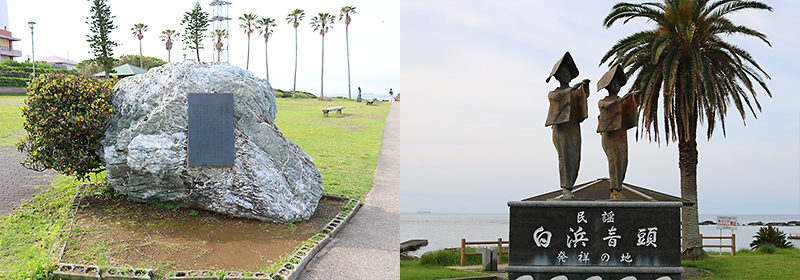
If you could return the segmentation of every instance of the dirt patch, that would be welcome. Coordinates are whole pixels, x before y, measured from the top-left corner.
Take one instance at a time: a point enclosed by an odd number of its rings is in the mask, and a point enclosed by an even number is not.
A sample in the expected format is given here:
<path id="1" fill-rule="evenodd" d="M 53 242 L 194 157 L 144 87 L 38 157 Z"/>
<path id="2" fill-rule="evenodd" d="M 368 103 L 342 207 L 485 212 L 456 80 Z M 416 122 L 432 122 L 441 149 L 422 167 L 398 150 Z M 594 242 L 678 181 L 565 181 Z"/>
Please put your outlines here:
<path id="1" fill-rule="evenodd" d="M 119 198 L 104 199 L 92 197 L 81 198 L 75 217 L 75 223 L 61 262 L 116 266 L 150 267 L 165 272 L 174 270 L 213 269 L 258 271 L 288 255 L 301 243 L 322 230 L 331 219 L 342 210 L 344 201 L 326 197 L 321 200 L 315 214 L 307 221 L 296 224 L 278 224 L 228 216 L 202 210 L 142 204 Z"/>

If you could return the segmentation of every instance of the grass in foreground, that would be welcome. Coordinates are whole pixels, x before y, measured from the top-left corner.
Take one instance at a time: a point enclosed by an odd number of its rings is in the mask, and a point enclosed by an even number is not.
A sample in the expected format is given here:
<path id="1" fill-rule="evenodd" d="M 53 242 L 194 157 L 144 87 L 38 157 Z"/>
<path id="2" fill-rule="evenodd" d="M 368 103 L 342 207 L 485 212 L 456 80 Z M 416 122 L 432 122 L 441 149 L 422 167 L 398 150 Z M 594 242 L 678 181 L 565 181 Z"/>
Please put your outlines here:
<path id="1" fill-rule="evenodd" d="M 486 274 L 447 268 L 443 266 L 427 266 L 420 263 L 419 260 L 414 261 L 401 261 L 400 266 L 400 280 L 417 280 L 438 279 L 461 278 L 467 277 L 486 276 Z"/>
<path id="2" fill-rule="evenodd" d="M 713 277 L 706 279 L 800 279 L 800 249 L 793 248 L 789 249 L 775 249 L 774 254 L 765 253 L 757 251 L 743 250 L 737 251 L 736 256 L 731 256 L 711 257 L 705 260 L 691 261 L 686 261 L 682 262 L 682 266 L 702 269 L 710 271 L 714 274 Z"/>
<path id="3" fill-rule="evenodd" d="M 449 266 L 460 266 L 460 248 L 448 249 L 425 253 L 420 259 L 411 261 L 401 261 L 400 266 L 400 279 L 405 280 L 442 279 L 481 276 L 485 276 L 486 274 L 447 268 Z M 466 256 L 465 264 L 469 266 L 481 264 L 481 255 L 474 255 L 472 256 Z M 502 255 L 503 259 L 502 263 L 508 263 L 508 255 Z M 467 247 L 467 252 L 476 252 L 476 248 L 471 247 Z"/>
<path id="4" fill-rule="evenodd" d="M 17 207 L 12 214 L 0 216 L 0 269 L 9 272 L 0 275 L 7 279 L 48 279 L 56 264 L 51 258 L 51 250 L 60 250 L 60 248 L 52 248 L 59 236 L 61 229 L 65 226 L 73 196 L 76 192 L 79 182 L 63 176 L 59 176 L 48 189 Z"/>

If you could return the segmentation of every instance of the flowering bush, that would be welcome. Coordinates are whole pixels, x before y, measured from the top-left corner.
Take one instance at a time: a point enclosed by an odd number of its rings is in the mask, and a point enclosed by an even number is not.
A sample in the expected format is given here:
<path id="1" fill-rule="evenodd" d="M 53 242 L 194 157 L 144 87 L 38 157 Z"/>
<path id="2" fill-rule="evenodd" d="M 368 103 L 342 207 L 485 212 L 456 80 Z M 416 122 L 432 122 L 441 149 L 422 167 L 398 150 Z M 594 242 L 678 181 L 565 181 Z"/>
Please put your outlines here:
<path id="1" fill-rule="evenodd" d="M 96 152 L 100 147 L 100 141 L 103 137 L 114 111 L 111 101 L 112 88 L 118 79 L 102 80 L 56 72 L 37 75 L 36 80 L 28 84 L 28 98 L 21 111 L 25 119 L 24 128 L 28 134 L 17 146 L 19 151 L 26 154 L 27 158 L 22 164 L 27 168 L 39 171 L 51 169 L 63 174 L 74 175 L 79 179 L 84 180 L 88 178 L 88 174 L 104 170 L 100 159 Z"/>

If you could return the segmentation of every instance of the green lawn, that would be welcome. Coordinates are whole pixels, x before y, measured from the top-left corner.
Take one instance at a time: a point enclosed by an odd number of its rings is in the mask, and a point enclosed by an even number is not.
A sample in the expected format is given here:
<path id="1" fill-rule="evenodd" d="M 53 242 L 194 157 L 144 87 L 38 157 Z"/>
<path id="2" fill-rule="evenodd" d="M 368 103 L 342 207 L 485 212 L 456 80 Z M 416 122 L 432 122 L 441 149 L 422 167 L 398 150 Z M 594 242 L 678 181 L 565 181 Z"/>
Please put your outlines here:
<path id="1" fill-rule="evenodd" d="M 714 274 L 713 277 L 706 279 L 800 279 L 800 249 L 793 248 L 791 249 L 777 249 L 775 254 L 764 254 L 747 250 L 738 250 L 736 256 L 732 256 L 710 257 L 709 259 L 697 261 L 683 261 L 681 266 L 698 268 L 710 271 Z"/>
<path id="2" fill-rule="evenodd" d="M 23 126 L 24 118 L 21 116 L 20 105 L 14 105 L 0 104 L 0 146 L 13 146 L 24 135 Z M 25 95 L 0 95 L 0 103 L 10 103 L 23 104 L 27 96 Z"/>
<path id="3" fill-rule="evenodd" d="M 400 280 L 418 280 L 441 279 L 458 278 L 482 276 L 486 276 L 486 274 L 447 268 L 443 266 L 427 266 L 422 264 L 418 261 L 402 261 L 400 264 Z"/>
<path id="4" fill-rule="evenodd" d="M 353 100 L 335 99 L 331 103 L 308 99 L 277 98 L 278 110 L 276 123 L 286 138 L 296 143 L 313 158 L 315 164 L 323 175 L 325 192 L 333 194 L 347 195 L 362 200 L 372 187 L 387 113 L 390 105 L 385 103 L 368 106 L 363 103 L 357 103 Z M 332 111 L 328 117 L 322 117 L 322 109 L 336 106 L 346 106 L 341 115 Z"/>

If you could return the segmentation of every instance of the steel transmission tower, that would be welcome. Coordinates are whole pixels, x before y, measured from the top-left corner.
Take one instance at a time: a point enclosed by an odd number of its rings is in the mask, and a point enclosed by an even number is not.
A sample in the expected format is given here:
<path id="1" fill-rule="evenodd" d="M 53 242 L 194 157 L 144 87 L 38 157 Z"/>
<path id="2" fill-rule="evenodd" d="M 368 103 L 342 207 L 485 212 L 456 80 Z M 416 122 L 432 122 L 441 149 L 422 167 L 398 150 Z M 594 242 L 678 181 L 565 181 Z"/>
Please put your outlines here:
<path id="1" fill-rule="evenodd" d="M 213 16 L 210 21 L 212 22 L 212 33 L 217 29 L 224 29 L 229 35 L 231 31 L 229 27 L 229 22 L 231 19 L 229 16 L 229 7 L 232 3 L 228 1 L 218 0 L 213 0 L 210 4 L 213 10 Z M 219 61 L 221 57 L 225 62 L 229 62 L 229 36 L 227 36 L 224 41 L 224 45 L 219 54 L 216 47 L 212 47 L 214 56 L 212 60 Z M 216 43 L 212 43 L 212 45 Z"/>

